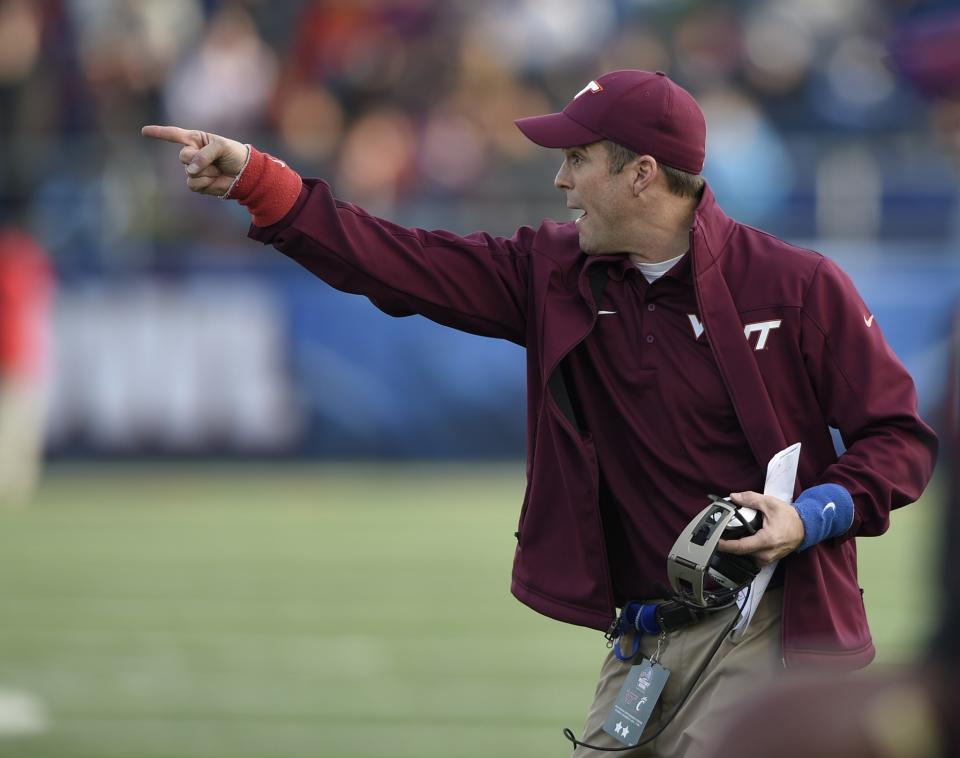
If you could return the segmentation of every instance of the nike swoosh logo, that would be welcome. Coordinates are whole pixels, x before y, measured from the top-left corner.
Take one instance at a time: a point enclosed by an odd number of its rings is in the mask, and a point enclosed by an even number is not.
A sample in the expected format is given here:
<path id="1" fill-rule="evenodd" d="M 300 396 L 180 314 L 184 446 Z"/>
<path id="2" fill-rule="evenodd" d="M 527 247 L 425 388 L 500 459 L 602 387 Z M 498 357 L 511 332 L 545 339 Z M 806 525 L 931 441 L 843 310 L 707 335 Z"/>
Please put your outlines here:
<path id="1" fill-rule="evenodd" d="M 277 159 L 271 156 L 268 156 L 269 159 L 280 166 L 282 168 L 286 168 L 286 165 L 284 161 L 280 160 Z"/>
<path id="2" fill-rule="evenodd" d="M 868 328 L 871 327 L 874 320 L 874 316 L 872 313 L 868 319 L 865 315 L 863 318 L 864 318 L 864 322 Z"/>
<path id="3" fill-rule="evenodd" d="M 598 310 L 598 315 L 613 315 L 617 314 L 617 311 L 602 310 Z"/>
<path id="4" fill-rule="evenodd" d="M 829 510 L 835 511 L 836 507 L 835 503 L 831 502 L 824 506 L 822 511 L 822 515 L 826 515 Z"/>

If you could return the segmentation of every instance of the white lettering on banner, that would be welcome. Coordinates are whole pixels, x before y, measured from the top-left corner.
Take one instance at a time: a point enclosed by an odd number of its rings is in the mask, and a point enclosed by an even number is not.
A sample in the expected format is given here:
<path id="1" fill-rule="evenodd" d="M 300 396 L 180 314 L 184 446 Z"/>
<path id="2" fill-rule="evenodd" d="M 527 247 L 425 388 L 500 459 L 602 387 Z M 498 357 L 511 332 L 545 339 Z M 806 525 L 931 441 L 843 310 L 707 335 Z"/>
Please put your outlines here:
<path id="1" fill-rule="evenodd" d="M 744 336 L 749 340 L 751 334 L 759 332 L 756 344 L 754 348 L 756 352 L 765 349 L 769 335 L 772 330 L 780 327 L 782 320 L 777 319 L 746 324 L 744 328 Z M 699 319 L 696 314 L 687 314 L 694 333 L 695 339 L 699 339 L 704 332 L 704 325 Z"/>
<path id="2" fill-rule="evenodd" d="M 573 97 L 577 99 L 585 93 L 590 92 L 595 94 L 603 90 L 603 87 L 595 81 L 591 81 Z"/>
<path id="3" fill-rule="evenodd" d="M 266 288 L 256 282 L 194 282 L 181 287 L 142 281 L 120 287 L 88 287 L 63 290 L 57 299 L 48 436 L 54 445 L 79 436 L 98 450 L 147 451 L 247 450 L 256 451 L 282 450 L 298 439 L 297 415 L 282 359 L 285 336 L 282 312 Z"/>

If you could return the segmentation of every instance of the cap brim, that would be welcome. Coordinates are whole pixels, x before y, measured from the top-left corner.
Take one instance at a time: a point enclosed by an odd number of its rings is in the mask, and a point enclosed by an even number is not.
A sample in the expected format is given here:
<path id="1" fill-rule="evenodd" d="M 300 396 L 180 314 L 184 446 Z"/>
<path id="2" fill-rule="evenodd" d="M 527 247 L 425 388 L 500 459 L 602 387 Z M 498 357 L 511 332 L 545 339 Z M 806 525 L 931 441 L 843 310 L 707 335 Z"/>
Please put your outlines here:
<path id="1" fill-rule="evenodd" d="M 581 125 L 563 113 L 559 112 L 545 115 L 517 119 L 513 122 L 527 138 L 541 146 L 551 148 L 569 148 L 593 143 L 604 139 L 603 135 L 594 132 Z"/>

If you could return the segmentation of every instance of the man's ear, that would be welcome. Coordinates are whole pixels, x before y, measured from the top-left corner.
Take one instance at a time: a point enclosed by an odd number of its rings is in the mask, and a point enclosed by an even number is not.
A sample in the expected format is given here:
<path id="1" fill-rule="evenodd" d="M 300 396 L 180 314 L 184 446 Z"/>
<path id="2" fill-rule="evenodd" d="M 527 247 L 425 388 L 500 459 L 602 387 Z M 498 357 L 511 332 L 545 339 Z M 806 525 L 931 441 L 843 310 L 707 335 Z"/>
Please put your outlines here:
<path id="1" fill-rule="evenodd" d="M 634 196 L 637 196 L 646 189 L 653 184 L 659 172 L 659 168 L 656 159 L 649 155 L 642 155 L 635 158 L 630 167 L 633 174 L 633 180 L 632 184 Z"/>

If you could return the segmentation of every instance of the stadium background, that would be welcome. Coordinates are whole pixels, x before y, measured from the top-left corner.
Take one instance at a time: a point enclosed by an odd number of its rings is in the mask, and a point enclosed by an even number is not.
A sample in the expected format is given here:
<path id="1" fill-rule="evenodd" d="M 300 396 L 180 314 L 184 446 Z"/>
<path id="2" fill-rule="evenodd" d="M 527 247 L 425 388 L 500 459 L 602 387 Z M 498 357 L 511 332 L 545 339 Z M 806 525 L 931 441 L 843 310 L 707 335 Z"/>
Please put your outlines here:
<path id="1" fill-rule="evenodd" d="M 924 415 L 936 422 L 945 387 L 948 322 L 960 294 L 960 209 L 954 147 L 960 117 L 943 83 L 924 75 L 923 35 L 957 20 L 946 3 L 809 0 L 625 0 L 579 3 L 568 0 L 233 2 L 189 0 L 0 0 L 0 196 L 7 207 L 26 205 L 27 227 L 52 256 L 58 279 L 48 386 L 50 464 L 33 508 L 0 515 L 0 591 L 6 618 L 0 630 L 0 756 L 556 755 L 561 725 L 580 726 L 603 650 L 599 636 L 537 618 L 507 597 L 508 575 L 523 474 L 523 355 L 517 347 L 447 331 L 419 318 L 388 320 L 365 300 L 334 292 L 275 253 L 246 240 L 243 209 L 186 192 L 174 148 L 141 140 L 142 123 L 177 123 L 246 140 L 285 158 L 303 174 L 329 177 L 340 195 L 406 225 L 510 234 L 518 225 L 567 214 L 552 183 L 558 156 L 524 141 L 511 119 L 558 108 L 600 71 L 628 67 L 665 70 L 698 97 L 709 118 L 707 180 L 732 216 L 837 258 L 855 280 L 892 345 L 916 378 Z M 936 486 L 921 504 L 896 515 L 890 535 L 861 542 L 866 599 L 883 661 L 916 656 L 935 615 Z"/>

